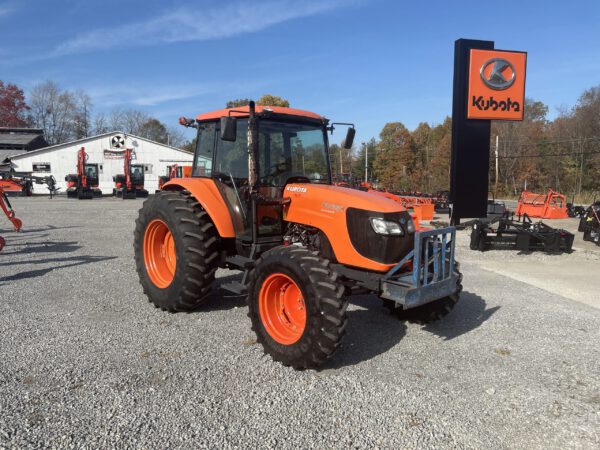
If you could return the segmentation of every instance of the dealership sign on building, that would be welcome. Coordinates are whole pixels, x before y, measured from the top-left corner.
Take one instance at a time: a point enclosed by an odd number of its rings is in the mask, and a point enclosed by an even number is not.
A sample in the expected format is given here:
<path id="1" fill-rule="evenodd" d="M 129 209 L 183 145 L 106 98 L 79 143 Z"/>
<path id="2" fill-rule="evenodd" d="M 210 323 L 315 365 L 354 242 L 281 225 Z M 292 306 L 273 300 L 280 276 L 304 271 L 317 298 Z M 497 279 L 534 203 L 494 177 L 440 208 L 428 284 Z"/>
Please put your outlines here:
<path id="1" fill-rule="evenodd" d="M 525 96 L 526 52 L 494 50 L 470 49 L 467 115 L 468 119 L 486 119 L 519 121 L 523 120 L 524 102 Z"/>

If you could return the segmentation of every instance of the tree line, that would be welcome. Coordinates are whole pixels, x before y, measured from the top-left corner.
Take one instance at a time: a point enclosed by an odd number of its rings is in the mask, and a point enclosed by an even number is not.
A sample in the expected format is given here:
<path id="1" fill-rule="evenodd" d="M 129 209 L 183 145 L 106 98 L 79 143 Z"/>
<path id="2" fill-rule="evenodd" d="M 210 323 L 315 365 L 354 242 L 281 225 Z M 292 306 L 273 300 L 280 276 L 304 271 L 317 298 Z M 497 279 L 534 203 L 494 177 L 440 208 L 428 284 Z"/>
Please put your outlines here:
<path id="1" fill-rule="evenodd" d="M 592 197 L 600 188 L 600 85 L 584 91 L 571 108 L 562 107 L 554 120 L 548 118 L 549 107 L 542 102 L 528 98 L 525 102 L 524 120 L 520 122 L 506 121 L 493 121 L 490 146 L 490 185 L 497 196 L 517 195 L 525 188 L 536 192 L 551 188 L 571 196 Z M 362 181 L 366 179 L 381 188 L 393 191 L 411 191 L 432 192 L 449 189 L 451 145 L 451 117 L 446 117 L 441 124 L 420 123 L 413 131 L 400 122 L 386 122 L 378 136 L 349 149 L 336 144 L 329 146 L 333 174 L 338 178 L 351 176 L 355 181 Z M 114 108 L 109 114 L 101 113 L 93 114 L 92 99 L 83 91 L 61 90 L 55 82 L 49 81 L 34 86 L 27 100 L 22 90 L 13 84 L 0 82 L 0 126 L 9 127 L 31 126 L 42 128 L 49 144 L 56 144 L 114 130 L 118 130 L 193 151 L 195 146 L 195 139 L 187 143 L 180 129 L 168 127 L 147 113 L 133 109 Z M 289 100 L 266 93 L 257 101 L 257 105 L 290 107 Z M 248 105 L 248 98 L 228 101 L 225 106 L 229 108 Z M 496 160 L 498 164 L 498 175 L 496 179 Z"/>
<path id="2" fill-rule="evenodd" d="M 93 103 L 91 97 L 83 90 L 72 91 L 61 89 L 55 81 L 42 82 L 34 86 L 26 98 L 23 90 L 11 83 L 5 83 L 0 80 L 0 127 L 30 127 L 42 129 L 46 140 L 50 145 L 59 144 L 117 130 L 176 147 L 183 147 L 186 143 L 186 137 L 179 128 L 169 127 L 147 113 L 136 109 L 115 107 L 108 113 L 100 112 L 93 114 Z"/>
<path id="3" fill-rule="evenodd" d="M 595 196 L 600 197 L 600 85 L 583 92 L 571 108 L 560 108 L 558 116 L 551 121 L 548 117 L 549 108 L 543 102 L 528 98 L 525 102 L 524 118 L 523 122 L 505 121 L 492 121 L 490 149 L 490 189 L 498 196 L 518 196 L 523 189 L 541 192 L 551 188 L 582 201 L 591 201 Z M 355 181 L 365 180 L 365 155 L 367 160 L 367 179 L 378 187 L 394 191 L 408 191 L 433 192 L 450 189 L 451 118 L 447 116 L 441 124 L 433 125 L 423 121 L 412 132 L 400 122 L 386 123 L 377 138 L 362 143 L 356 148 L 346 151 L 336 144 L 330 145 L 330 154 L 334 175 L 341 177 L 350 173 Z M 498 154 L 498 176 L 496 180 L 496 150 Z"/>

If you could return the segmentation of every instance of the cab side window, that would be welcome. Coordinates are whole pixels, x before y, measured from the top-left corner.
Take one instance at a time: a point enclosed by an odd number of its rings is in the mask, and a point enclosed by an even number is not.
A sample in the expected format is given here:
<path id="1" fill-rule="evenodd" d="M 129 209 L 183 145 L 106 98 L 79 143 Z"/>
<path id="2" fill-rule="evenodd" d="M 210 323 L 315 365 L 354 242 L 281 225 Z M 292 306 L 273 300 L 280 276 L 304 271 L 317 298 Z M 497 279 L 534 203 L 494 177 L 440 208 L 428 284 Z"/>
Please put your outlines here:
<path id="1" fill-rule="evenodd" d="M 214 152 L 216 123 L 212 122 L 210 123 L 200 124 L 197 140 L 193 176 L 204 176 L 208 177 L 211 176 L 212 170 L 212 164 Z"/>
<path id="2" fill-rule="evenodd" d="M 226 178 L 233 178 L 236 184 L 247 184 L 248 174 L 248 164 L 247 133 L 248 121 L 240 118 L 237 122 L 237 130 L 236 141 L 233 142 L 221 140 L 217 129 L 217 154 L 214 171 Z"/>

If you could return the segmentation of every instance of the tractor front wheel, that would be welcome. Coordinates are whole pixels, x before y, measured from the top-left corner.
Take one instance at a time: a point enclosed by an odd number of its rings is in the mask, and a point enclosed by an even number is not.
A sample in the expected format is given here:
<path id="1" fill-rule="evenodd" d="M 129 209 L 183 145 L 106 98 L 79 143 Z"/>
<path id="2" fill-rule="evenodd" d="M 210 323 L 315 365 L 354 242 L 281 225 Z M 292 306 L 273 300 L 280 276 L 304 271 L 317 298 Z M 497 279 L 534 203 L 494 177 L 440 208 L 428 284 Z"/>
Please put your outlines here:
<path id="1" fill-rule="evenodd" d="M 187 193 L 175 191 L 162 191 L 145 201 L 139 213 L 134 234 L 134 248 L 137 271 L 145 294 L 156 307 L 173 312 L 194 310 L 203 304 L 206 300 L 217 271 L 218 245 L 216 229 L 210 218 L 197 201 Z"/>
<path id="2" fill-rule="evenodd" d="M 305 248 L 295 246 L 285 247 L 275 247 L 261 256 L 250 275 L 248 299 L 249 307 L 249 316 L 258 341 L 273 359 L 296 369 L 315 368 L 331 357 L 340 344 L 347 323 L 346 310 L 348 303 L 343 297 L 344 286 L 337 282 L 338 275 L 330 268 L 328 260 Z"/>

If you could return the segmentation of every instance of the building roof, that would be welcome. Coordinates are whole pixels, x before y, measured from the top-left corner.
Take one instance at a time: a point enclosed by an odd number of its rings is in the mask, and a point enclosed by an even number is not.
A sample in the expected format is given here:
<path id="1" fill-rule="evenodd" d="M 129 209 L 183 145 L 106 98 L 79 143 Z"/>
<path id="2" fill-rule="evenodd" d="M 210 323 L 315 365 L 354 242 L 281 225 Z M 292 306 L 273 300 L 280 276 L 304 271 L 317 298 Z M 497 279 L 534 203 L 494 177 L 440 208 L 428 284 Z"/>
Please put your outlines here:
<path id="1" fill-rule="evenodd" d="M 35 141 L 40 141 L 35 143 L 35 148 L 39 148 L 48 145 L 43 136 L 43 129 L 21 128 L 16 128 L 0 127 L 0 149 L 16 150 L 20 150 L 21 148 L 26 149 Z"/>
<path id="2" fill-rule="evenodd" d="M 57 150 L 63 147 L 66 147 L 74 145 L 80 145 L 86 142 L 89 142 L 97 139 L 119 134 L 132 138 L 148 142 L 165 147 L 188 154 L 192 154 L 191 153 L 180 148 L 174 147 L 164 144 L 131 134 L 120 131 L 113 131 L 81 139 L 38 149 L 22 153 L 13 153 L 8 157 L 11 159 L 19 159 L 22 157 L 26 157 L 33 154 L 37 154 Z"/>
<path id="3" fill-rule="evenodd" d="M 324 119 L 324 117 L 312 112 L 293 108 L 270 106 L 266 106 L 256 105 L 255 109 L 256 113 L 270 112 L 277 114 L 288 115 L 320 120 Z M 241 107 L 228 108 L 201 114 L 196 117 L 196 120 L 201 121 L 207 121 L 219 119 L 219 118 L 231 115 L 231 116 L 244 117 L 249 115 L 249 106 L 239 106 Z"/>
<path id="4" fill-rule="evenodd" d="M 0 164 L 8 160 L 9 157 L 15 155 L 15 154 L 28 153 L 24 150 L 20 151 L 13 149 L 8 150 L 6 149 L 0 149 Z"/>

